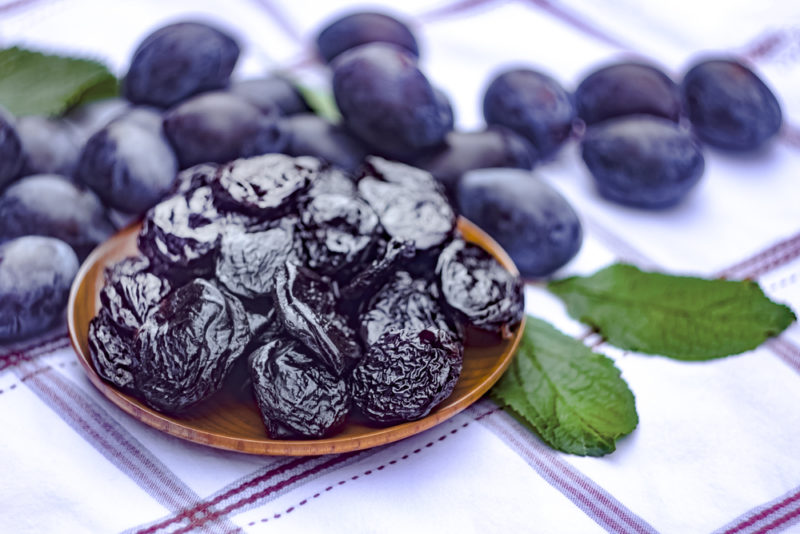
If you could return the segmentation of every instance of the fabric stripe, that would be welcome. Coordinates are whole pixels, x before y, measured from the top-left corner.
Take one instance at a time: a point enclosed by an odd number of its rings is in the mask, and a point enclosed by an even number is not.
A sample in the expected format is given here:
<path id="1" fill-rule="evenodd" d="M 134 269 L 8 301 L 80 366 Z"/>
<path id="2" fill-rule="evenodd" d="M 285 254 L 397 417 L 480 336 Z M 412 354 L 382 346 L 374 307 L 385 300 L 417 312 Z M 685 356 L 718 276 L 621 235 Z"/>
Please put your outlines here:
<path id="1" fill-rule="evenodd" d="M 417 15 L 417 19 L 422 23 L 431 22 L 455 16 L 464 14 L 479 8 L 487 8 L 493 4 L 500 2 L 505 2 L 508 0 L 459 0 L 448 4 L 439 6 L 421 13 Z"/>
<path id="2" fill-rule="evenodd" d="M 0 345 L 3 350 L 0 354 L 0 370 L 4 370 L 3 360 L 11 356 L 30 355 L 30 353 L 41 353 L 42 348 L 49 347 L 54 344 L 63 344 L 65 341 L 68 346 L 70 339 L 66 328 L 59 328 L 54 331 L 47 332 L 47 333 L 32 339 L 25 340 L 20 342 Z M 56 350 L 52 348 L 47 348 L 48 351 Z"/>
<path id="3" fill-rule="evenodd" d="M 790 237 L 774 244 L 750 257 L 716 273 L 717 278 L 745 278 L 754 279 L 790 262 L 800 256 L 800 232 Z"/>
<path id="4" fill-rule="evenodd" d="M 270 18 L 273 22 L 287 34 L 292 39 L 299 42 L 303 41 L 301 33 L 292 21 L 280 7 L 270 0 L 253 0 Z"/>
<path id="5" fill-rule="evenodd" d="M 778 356 L 788 365 L 797 372 L 800 373 L 800 349 L 792 343 L 782 338 L 771 338 L 765 342 L 765 346 Z"/>
<path id="6" fill-rule="evenodd" d="M 760 506 L 744 514 L 732 522 L 715 531 L 714 534 L 752 534 L 773 531 L 779 528 L 785 528 L 800 520 L 800 486 L 776 499 Z"/>
<path id="7" fill-rule="evenodd" d="M 524 3 L 534 6 L 546 12 L 555 18 L 578 30 L 583 33 L 609 45 L 625 50 L 631 50 L 630 46 L 622 43 L 621 41 L 581 18 L 578 14 L 573 13 L 549 0 L 523 0 Z"/>

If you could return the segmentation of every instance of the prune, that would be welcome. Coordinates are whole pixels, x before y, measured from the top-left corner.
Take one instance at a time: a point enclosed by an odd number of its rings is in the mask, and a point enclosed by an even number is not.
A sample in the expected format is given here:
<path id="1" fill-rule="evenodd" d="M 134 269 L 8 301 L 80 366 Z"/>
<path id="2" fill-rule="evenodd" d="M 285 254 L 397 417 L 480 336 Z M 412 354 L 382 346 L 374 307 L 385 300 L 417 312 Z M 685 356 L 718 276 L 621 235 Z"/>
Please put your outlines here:
<path id="1" fill-rule="evenodd" d="M 336 168 L 330 167 L 320 171 L 313 179 L 310 187 L 305 194 L 310 200 L 319 195 L 335 194 L 353 197 L 357 197 L 357 187 L 355 181 L 351 176 Z"/>
<path id="2" fill-rule="evenodd" d="M 452 104 L 448 95 L 441 88 L 433 87 L 434 93 L 438 106 L 439 112 L 441 116 L 441 122 L 446 125 L 446 130 L 449 131 L 454 128 L 455 121 L 455 117 Z"/>
<path id="3" fill-rule="evenodd" d="M 311 110 L 296 86 L 289 80 L 279 75 L 273 75 L 265 78 L 236 81 L 232 83 L 229 89 L 232 93 L 240 96 L 265 113 L 271 114 L 277 110 L 281 115 L 286 116 L 301 113 L 309 113 Z"/>
<path id="4" fill-rule="evenodd" d="M 537 160 L 536 150 L 526 140 L 509 129 L 498 126 L 492 126 L 482 131 L 472 132 L 448 132 L 444 145 L 414 161 L 414 165 L 430 172 L 443 186 L 448 196 L 454 204 L 458 181 L 464 173 L 473 169 L 503 167 L 526 169 L 532 169 Z"/>
<path id="5" fill-rule="evenodd" d="M 210 186 L 212 182 L 216 177 L 219 169 L 219 165 L 212 163 L 202 163 L 183 170 L 178 173 L 172 188 L 171 192 L 177 194 L 185 194 L 205 186 Z"/>
<path id="6" fill-rule="evenodd" d="M 459 239 L 450 243 L 440 255 L 436 270 L 445 302 L 451 308 L 469 325 L 491 332 L 503 333 L 504 329 L 519 324 L 522 319 L 524 311 L 524 285 L 519 277 L 513 275 L 499 264 L 497 260 L 481 248 Z"/>
<path id="7" fill-rule="evenodd" d="M 357 12 L 342 17 L 328 24 L 321 30 L 316 39 L 317 51 L 326 63 L 330 63 L 335 58 L 345 51 L 364 44 L 375 42 L 384 42 L 396 45 L 415 57 L 419 56 L 418 44 L 413 34 L 407 25 L 396 18 L 383 13 L 371 12 Z"/>
<path id="8" fill-rule="evenodd" d="M 556 80 L 545 74 L 531 69 L 514 69 L 499 74 L 491 82 L 485 92 L 483 102 L 483 113 L 487 123 L 504 126 L 527 138 L 532 144 L 543 159 L 554 154 L 570 135 L 576 113 L 571 97 Z"/>
<path id="9" fill-rule="evenodd" d="M 109 206 L 125 212 L 142 213 L 162 199 L 172 186 L 177 170 L 177 161 L 175 155 L 164 137 L 136 120 L 120 120 L 113 121 L 90 137 L 84 146 L 76 168 L 76 177 L 91 188 Z"/>
<path id="10" fill-rule="evenodd" d="M 307 254 L 307 265 L 316 271 L 329 276 L 347 276 L 358 270 L 373 250 L 381 230 L 378 217 L 372 208 L 363 201 L 349 196 L 334 194 L 320 194 L 312 199 L 306 206 L 301 215 L 303 241 Z"/>
<path id="11" fill-rule="evenodd" d="M 266 115 L 242 98 L 228 92 L 209 92 L 190 98 L 164 114 L 164 130 L 178 157 L 182 169 L 201 163 L 208 162 L 224 163 L 242 157 L 248 157 L 273 152 L 281 152 L 286 145 L 287 139 L 279 127 L 278 114 Z"/>
<path id="12" fill-rule="evenodd" d="M 367 298 L 399 268 L 414 258 L 416 251 L 413 241 L 404 241 L 397 239 L 391 239 L 385 245 L 375 259 L 350 280 L 347 284 L 340 288 L 340 295 L 345 299 L 351 301 L 358 301 Z"/>
<path id="13" fill-rule="evenodd" d="M 743 151 L 756 149 L 779 132 L 782 124 L 782 111 L 777 98 L 759 76 L 738 60 L 721 58 L 705 60 L 697 63 L 686 73 L 681 84 L 681 92 L 686 110 L 695 132 L 702 141 L 717 148 Z"/>
<path id="14" fill-rule="evenodd" d="M 457 327 L 450 322 L 439 302 L 439 293 L 436 284 L 421 278 L 415 278 L 405 271 L 398 271 L 370 300 L 359 317 L 361 338 L 367 346 L 374 344 L 384 332 L 395 328 L 420 330 L 431 326 L 444 331 L 450 331 L 458 337 Z"/>
<path id="15" fill-rule="evenodd" d="M 0 341 L 4 341 L 29 336 L 43 331 L 51 326 L 62 316 L 67 300 L 71 284 L 78 270 L 78 259 L 70 246 L 56 238 L 36 236 L 25 236 L 0 244 Z"/>
<path id="16" fill-rule="evenodd" d="M 129 69 L 123 83 L 124 94 L 132 103 L 153 105 L 159 107 L 169 107 L 199 92 L 223 88 L 228 84 L 231 73 L 238 59 L 240 51 L 238 44 L 230 35 L 210 25 L 196 22 L 179 22 L 158 29 L 143 40 L 132 56 Z"/>
<path id="17" fill-rule="evenodd" d="M 238 296 L 253 299 L 270 296 L 275 283 L 275 277 L 277 270 L 293 257 L 294 238 L 292 229 L 277 227 L 266 231 L 253 233 L 227 232 L 222 236 L 216 267 L 216 277 L 228 290 Z"/>
<path id="18" fill-rule="evenodd" d="M 676 204 L 697 184 L 704 171 L 704 158 L 700 147 L 690 133 L 669 120 L 646 116 L 631 116 L 609 120 L 588 129 L 581 143 L 582 157 L 595 180 L 599 193 L 607 199 L 626 205 L 645 208 L 663 208 Z"/>
<path id="19" fill-rule="evenodd" d="M 547 276 L 565 264 L 576 255 L 582 244 L 582 226 L 576 213 L 567 200 L 545 182 L 530 172 L 513 169 L 484 169 L 467 172 L 459 182 L 457 198 L 462 215 L 480 227 L 499 243 L 511 257 L 523 276 L 527 278 Z"/>
<path id="20" fill-rule="evenodd" d="M 72 175 L 81 152 L 82 145 L 77 129 L 65 120 L 35 115 L 31 115 L 18 118 L 16 129 L 21 142 L 24 154 L 24 163 L 21 175 L 46 174 L 58 174 L 68 176 Z"/>
<path id="21" fill-rule="evenodd" d="M 16 178 L 22 169 L 24 158 L 21 141 L 15 127 L 15 120 L 12 114 L 0 106 L 0 190 L 6 185 Z"/>
<path id="22" fill-rule="evenodd" d="M 278 315 L 287 332 L 304 344 L 315 358 L 337 376 L 341 376 L 355 365 L 361 357 L 361 348 L 356 338 L 356 334 L 348 325 L 346 319 L 335 310 L 337 300 L 332 286 L 312 271 L 288 262 L 283 268 L 278 270 L 275 278 L 274 299 Z"/>
<path id="23" fill-rule="evenodd" d="M 101 308 L 99 314 L 91 320 L 89 325 L 88 342 L 93 366 L 100 376 L 124 392 L 133 393 L 135 389 L 132 367 L 135 351 L 135 340 L 133 334 L 121 330 L 106 308 Z"/>
<path id="24" fill-rule="evenodd" d="M 138 238 L 138 247 L 150 261 L 153 268 L 157 271 L 179 276 L 188 275 L 202 276 L 213 272 L 215 256 L 219 245 L 222 223 L 219 215 L 214 206 L 212 193 L 210 187 L 201 187 L 185 195 L 175 195 L 161 202 L 146 213 Z"/>
<path id="25" fill-rule="evenodd" d="M 126 258 L 106 269 L 105 274 L 105 282 L 100 294 L 100 301 L 110 320 L 120 329 L 128 331 L 131 335 L 139 329 L 146 319 L 149 312 L 171 291 L 171 285 L 168 280 L 158 276 L 149 270 L 150 264 L 146 257 L 135 256 Z"/>
<path id="26" fill-rule="evenodd" d="M 67 178 L 57 175 L 32 175 L 17 181 L 7 188 L 0 196 L 0 241 L 11 238 L 27 235 L 41 235 L 55 237 L 69 244 L 76 252 L 79 258 L 85 258 L 94 247 L 108 239 L 116 230 L 109 219 L 106 211 L 101 202 L 93 192 L 75 184 Z"/>
<path id="27" fill-rule="evenodd" d="M 248 358 L 255 395 L 269 436 L 274 439 L 297 437 L 312 438 L 322 438 L 335 432 L 343 425 L 350 405 L 345 381 L 318 364 L 315 358 L 309 354 L 309 350 L 291 339 L 273 339 L 255 350 Z"/>
<path id="28" fill-rule="evenodd" d="M 305 191 L 320 168 L 320 162 L 314 158 L 308 157 L 293 158 L 280 154 L 268 154 L 263 156 L 237 160 L 222 167 L 218 178 L 212 185 L 219 206 L 225 210 L 236 211 L 264 218 L 277 218 L 291 208 L 294 201 Z"/>
<path id="29" fill-rule="evenodd" d="M 681 113 L 681 101 L 677 85 L 669 76 L 656 66 L 637 62 L 623 62 L 606 66 L 595 71 L 584 78 L 575 91 L 575 101 L 579 116 L 588 126 L 604 120 L 616 117 L 639 114 L 653 115 L 677 122 Z"/>
<path id="30" fill-rule="evenodd" d="M 342 54 L 333 64 L 333 90 L 335 99 L 347 127 L 379 153 L 396 158 L 407 158 L 421 149 L 432 147 L 442 142 L 449 129 L 450 125 L 432 86 L 417 66 L 415 58 L 400 48 L 386 43 L 371 43 L 354 48 Z"/>
<path id="31" fill-rule="evenodd" d="M 361 177 L 371 177 L 387 183 L 402 186 L 405 188 L 426 192 L 441 192 L 441 187 L 430 172 L 405 164 L 374 156 L 368 156 L 365 160 L 361 173 Z"/>
<path id="32" fill-rule="evenodd" d="M 353 403 L 367 418 L 377 423 L 390 424 L 422 418 L 452 393 L 463 365 L 463 347 L 450 332 L 431 328 L 413 328 L 386 332 L 370 346 L 359 364 L 354 368 L 350 378 L 349 387 Z"/>
<path id="33" fill-rule="evenodd" d="M 134 380 L 137 393 L 150 407 L 169 413 L 179 413 L 203 401 L 218 391 L 236 359 L 241 356 L 250 338 L 250 331 L 245 311 L 239 300 L 226 298 L 221 291 L 210 282 L 202 279 L 196 279 L 171 293 L 148 317 L 137 335 L 138 356 L 133 363 Z"/>
<path id="34" fill-rule="evenodd" d="M 293 156 L 313 156 L 349 172 L 355 172 L 369 152 L 361 141 L 356 138 L 340 125 L 336 125 L 321 117 L 310 113 L 301 113 L 286 118 L 281 121 L 281 127 L 288 137 L 288 143 L 283 153 Z"/>

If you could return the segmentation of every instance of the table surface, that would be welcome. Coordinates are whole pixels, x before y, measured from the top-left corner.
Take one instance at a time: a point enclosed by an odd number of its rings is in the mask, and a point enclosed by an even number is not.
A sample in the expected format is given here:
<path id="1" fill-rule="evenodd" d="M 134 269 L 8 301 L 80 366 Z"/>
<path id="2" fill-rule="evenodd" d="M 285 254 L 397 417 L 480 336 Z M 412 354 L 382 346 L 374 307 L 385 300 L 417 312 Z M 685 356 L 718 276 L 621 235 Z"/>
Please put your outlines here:
<path id="1" fill-rule="evenodd" d="M 800 328 L 796 324 L 752 352 L 711 362 L 689 363 L 617 350 L 568 317 L 561 303 L 532 283 L 526 289 L 526 309 L 613 359 L 636 396 L 639 425 L 611 455 L 599 458 L 570 456 L 553 451 L 490 400 L 482 399 L 461 414 L 413 438 L 365 451 L 317 457 L 264 457 L 221 451 L 176 439 L 133 420 L 97 392 L 79 366 L 64 327 L 17 346 L 0 346 L 0 452 L 3 466 L 0 488 L 0 532 L 424 532 L 753 532 L 800 531 Z M 573 0 L 409 0 L 399 12 L 412 21 L 422 44 L 422 69 L 452 98 L 460 130 L 481 128 L 481 95 L 493 73 L 516 64 L 545 70 L 572 90 L 584 75 L 605 62 L 634 57 L 656 62 L 678 78 L 698 53 L 720 53 L 745 58 L 776 91 L 785 111 L 785 125 L 778 139 L 754 155 L 736 156 L 707 149 L 705 174 L 699 186 L 677 207 L 657 212 L 623 208 L 599 197 L 573 143 L 534 171 L 564 194 L 579 212 L 586 233 L 582 250 L 558 275 L 588 274 L 617 260 L 672 273 L 756 279 L 771 298 L 800 311 L 800 11 L 793 0 L 731 0 L 724 5 L 711 1 Z M 325 82 L 325 72 L 313 59 L 311 44 L 315 31 L 335 14 L 359 3 L 300 0 L 172 0 L 0 0 L 0 38 L 3 46 L 17 44 L 99 57 L 121 75 L 133 49 L 147 31 L 179 18 L 210 18 L 238 34 L 245 48 L 235 75 L 247 79 L 283 67 L 312 84 Z"/>

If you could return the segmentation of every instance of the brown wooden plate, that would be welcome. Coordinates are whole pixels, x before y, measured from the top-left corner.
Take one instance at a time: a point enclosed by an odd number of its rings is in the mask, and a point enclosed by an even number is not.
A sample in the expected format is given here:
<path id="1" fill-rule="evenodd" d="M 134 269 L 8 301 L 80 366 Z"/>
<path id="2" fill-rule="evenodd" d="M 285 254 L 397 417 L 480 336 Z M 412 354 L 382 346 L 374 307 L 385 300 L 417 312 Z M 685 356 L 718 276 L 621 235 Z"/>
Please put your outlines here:
<path id="1" fill-rule="evenodd" d="M 452 394 L 424 419 L 382 428 L 367 426 L 355 421 L 349 421 L 340 433 L 330 438 L 311 440 L 269 440 L 254 399 L 244 399 L 240 393 L 224 389 L 206 402 L 180 417 L 161 414 L 132 397 L 117 390 L 98 375 L 91 363 L 88 341 L 89 322 L 100 310 L 99 294 L 104 282 L 104 269 L 122 259 L 138 253 L 136 238 L 142 225 L 138 224 L 124 229 L 96 249 L 84 262 L 72 286 L 68 307 L 68 322 L 71 341 L 90 380 L 108 399 L 135 418 L 161 431 L 190 441 L 223 449 L 263 455 L 314 455 L 345 452 L 364 449 L 393 442 L 417 434 L 455 415 L 477 400 L 501 377 L 517 348 L 524 324 L 511 331 L 508 338 L 486 346 L 467 342 L 462 373 Z M 489 236 L 462 217 L 457 225 L 466 240 L 477 244 L 489 252 L 507 269 L 516 274 L 517 270 L 511 259 Z"/>

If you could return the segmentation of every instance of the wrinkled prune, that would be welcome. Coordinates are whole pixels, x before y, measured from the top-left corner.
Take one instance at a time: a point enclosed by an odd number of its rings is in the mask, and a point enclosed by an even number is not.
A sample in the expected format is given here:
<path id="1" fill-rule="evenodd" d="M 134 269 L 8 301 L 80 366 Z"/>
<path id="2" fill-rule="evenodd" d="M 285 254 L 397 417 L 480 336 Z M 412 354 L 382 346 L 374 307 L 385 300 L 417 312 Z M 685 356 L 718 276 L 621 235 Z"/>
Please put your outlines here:
<path id="1" fill-rule="evenodd" d="M 149 271 L 150 263 L 145 257 L 135 256 L 123 259 L 105 271 L 105 284 L 100 293 L 100 299 L 104 309 L 108 312 L 109 318 L 121 329 L 134 333 L 138 330 L 146 319 L 148 314 L 170 291 L 172 286 L 167 280 Z"/>
<path id="2" fill-rule="evenodd" d="M 245 310 L 238 300 L 228 298 L 212 283 L 202 279 L 196 279 L 172 292 L 150 315 L 139 331 L 137 338 L 139 352 L 133 367 L 136 390 L 146 403 L 156 409 L 170 413 L 178 413 L 198 404 L 218 391 L 235 360 L 242 355 L 251 335 Z"/>
<path id="3" fill-rule="evenodd" d="M 369 156 L 365 160 L 361 173 L 361 177 L 371 177 L 383 182 L 404 187 L 410 190 L 415 190 L 425 192 L 437 192 L 441 191 L 441 187 L 430 172 L 405 164 L 389 160 L 375 156 Z"/>
<path id="4" fill-rule="evenodd" d="M 24 162 L 24 154 L 20 138 L 16 130 L 14 116 L 0 106 L 0 190 L 17 177 L 22 169 Z"/>
<path id="5" fill-rule="evenodd" d="M 289 260 L 293 259 L 294 241 L 294 233 L 291 228 L 278 227 L 261 232 L 250 233 L 236 232 L 228 232 L 223 235 L 220 246 L 219 255 L 216 265 L 216 277 L 229 291 L 241 297 L 253 299 L 269 296 L 274 286 L 276 271 Z"/>
<path id="6" fill-rule="evenodd" d="M 55 238 L 35 236 L 26 236 L 14 239 L 0 245 L 0 341 L 25 337 L 45 330 L 55 323 L 63 314 L 72 281 L 78 271 L 78 259 L 70 246 Z"/>
<path id="7" fill-rule="evenodd" d="M 520 278 L 511 274 L 493 257 L 480 247 L 458 239 L 448 245 L 440 255 L 436 269 L 445 302 L 468 324 L 490 332 L 504 333 L 503 329 L 515 326 L 521 322 L 524 311 L 524 285 Z"/>
<path id="8" fill-rule="evenodd" d="M 378 423 L 389 424 L 418 419 L 427 415 L 453 391 L 463 364 L 463 347 L 451 333 L 433 328 L 413 328 L 387 331 L 370 346 L 359 364 L 354 368 L 350 378 L 349 387 L 354 405 L 369 419 Z"/>
<path id="9" fill-rule="evenodd" d="M 736 59 L 721 58 L 705 60 L 697 63 L 687 72 L 681 84 L 681 92 L 689 118 L 698 137 L 707 144 L 727 150 L 754 150 L 778 133 L 782 124 L 782 113 L 780 105 L 774 94 L 756 73 Z"/>
<path id="10" fill-rule="evenodd" d="M 582 157 L 595 180 L 599 193 L 607 199 L 626 205 L 645 208 L 664 208 L 676 204 L 699 182 L 704 170 L 704 158 L 700 146 L 688 131 L 668 120 L 649 116 L 632 116 L 611 119 L 588 129 L 581 143 Z"/>
<path id="11" fill-rule="evenodd" d="M 292 158 L 281 154 L 267 154 L 262 156 L 237 160 L 229 163 L 221 168 L 218 178 L 212 185 L 217 202 L 222 209 L 244 213 L 263 218 L 276 218 L 291 210 L 294 202 L 309 186 L 320 167 L 320 161 L 311 157 Z"/>
<path id="12" fill-rule="evenodd" d="M 343 298 L 352 301 L 365 299 L 390 277 L 392 273 L 412 259 L 416 252 L 413 242 L 396 239 L 392 239 L 384 245 L 376 258 L 340 289 L 340 293 Z"/>
<path id="13" fill-rule="evenodd" d="M 311 156 L 316 157 L 349 172 L 355 172 L 369 152 L 364 144 L 340 125 L 334 124 L 319 116 L 311 113 L 295 114 L 281 121 L 281 126 L 288 138 L 288 143 L 283 153 L 293 156 Z"/>
<path id="14" fill-rule="evenodd" d="M 202 163 L 183 170 L 178 173 L 172 189 L 172 193 L 185 194 L 205 186 L 210 186 L 212 182 L 217 176 L 219 165 L 212 163 Z"/>
<path id="15" fill-rule="evenodd" d="M 329 276 L 348 275 L 359 268 L 372 251 L 381 230 L 378 217 L 372 208 L 365 202 L 353 197 L 333 194 L 321 195 L 312 198 L 301 214 L 303 242 L 306 251 L 307 265 L 316 271 Z"/>
<path id="16" fill-rule="evenodd" d="M 290 262 L 277 272 L 275 279 L 274 298 L 278 314 L 286 330 L 305 345 L 318 360 L 337 376 L 341 376 L 355 365 L 361 357 L 361 349 L 354 330 L 348 325 L 346 319 L 336 311 L 336 296 L 331 285 L 311 271 Z"/>
<path id="17" fill-rule="evenodd" d="M 77 163 L 81 150 L 81 144 L 77 129 L 65 120 L 35 115 L 19 117 L 16 128 L 22 145 L 24 155 L 23 176 L 38 174 L 56 174 L 71 176 Z"/>
<path id="18" fill-rule="evenodd" d="M 332 374 L 317 362 L 301 344 L 290 339 L 273 339 L 255 350 L 248 358 L 253 386 L 258 405 L 270 437 L 279 439 L 293 437 L 320 438 L 332 434 L 343 425 L 350 406 L 345 380 Z"/>
<path id="19" fill-rule="evenodd" d="M 125 392 L 135 393 L 134 379 L 132 369 L 135 350 L 135 339 L 132 334 L 120 329 L 107 308 L 101 308 L 99 314 L 91 320 L 89 325 L 88 342 L 93 366 L 100 376 Z"/>
<path id="20" fill-rule="evenodd" d="M 554 154 L 570 135 L 576 112 L 571 97 L 555 79 L 543 73 L 529 69 L 515 69 L 501 73 L 494 78 L 486 90 L 483 101 L 483 111 L 487 124 L 504 126 L 527 138 L 542 158 L 547 158 Z"/>
<path id="21" fill-rule="evenodd" d="M 79 258 L 84 259 L 92 249 L 115 233 L 115 229 L 108 217 L 106 210 L 96 195 L 90 190 L 76 184 L 65 177 L 57 175 L 34 175 L 20 179 L 8 187 L 0 196 L 0 241 L 11 238 L 27 235 L 43 235 L 57 238 L 72 246 Z"/>
<path id="22" fill-rule="evenodd" d="M 196 93 L 225 87 L 239 56 L 239 46 L 233 38 L 219 29 L 203 23 L 191 22 L 180 22 L 162 27 L 145 38 L 134 52 L 127 75 L 124 80 L 124 95 L 132 102 L 139 104 L 148 104 L 160 107 L 169 107 Z"/>
<path id="23" fill-rule="evenodd" d="M 439 302 L 437 285 L 428 280 L 412 277 L 408 272 L 398 271 L 372 298 L 359 318 L 361 324 L 360 334 L 366 345 L 370 346 L 388 330 L 400 328 L 416 329 L 435 328 L 458 335 L 456 326 L 451 324 Z"/>
<path id="24" fill-rule="evenodd" d="M 413 34 L 407 25 L 396 18 L 387 14 L 374 12 L 356 12 L 342 17 L 328 24 L 321 30 L 316 39 L 317 51 L 327 64 L 345 51 L 360 45 L 375 42 L 382 42 L 391 43 L 402 48 L 415 57 L 419 56 L 418 44 Z"/>
<path id="25" fill-rule="evenodd" d="M 306 194 L 308 198 L 313 198 L 319 195 L 325 195 L 329 194 L 344 195 L 350 197 L 357 197 L 357 191 L 356 183 L 351 176 L 335 168 L 327 168 L 318 173 L 313 179 L 311 185 Z"/>
<path id="26" fill-rule="evenodd" d="M 639 114 L 653 115 L 677 122 L 681 113 L 681 103 L 678 88 L 674 81 L 659 68 L 653 65 L 635 62 L 623 62 L 605 66 L 593 72 L 584 78 L 575 91 L 575 101 L 579 116 L 588 126 L 611 118 Z"/>
<path id="27" fill-rule="evenodd" d="M 264 113 L 272 113 L 276 111 L 285 116 L 301 113 L 307 113 L 311 110 L 294 83 L 280 75 L 273 75 L 265 78 L 236 81 L 231 84 L 229 91 L 243 98 L 258 108 Z"/>
<path id="28" fill-rule="evenodd" d="M 581 246 L 583 235 L 581 223 L 574 209 L 564 197 L 538 177 L 529 172 L 513 169 L 482 169 L 465 173 L 458 186 L 457 200 L 462 215 L 477 225 L 495 239 L 511 257 L 523 276 L 528 278 L 547 276 L 565 264 L 576 255 Z"/>

